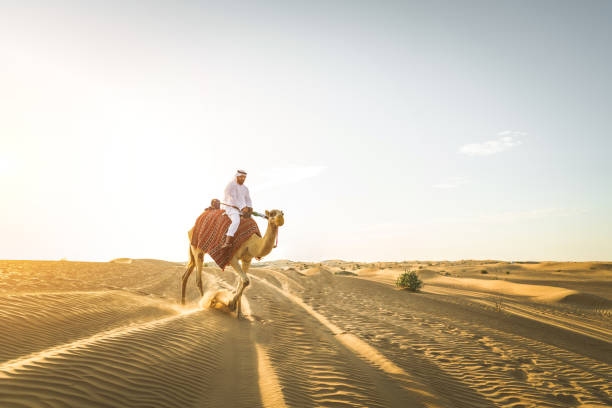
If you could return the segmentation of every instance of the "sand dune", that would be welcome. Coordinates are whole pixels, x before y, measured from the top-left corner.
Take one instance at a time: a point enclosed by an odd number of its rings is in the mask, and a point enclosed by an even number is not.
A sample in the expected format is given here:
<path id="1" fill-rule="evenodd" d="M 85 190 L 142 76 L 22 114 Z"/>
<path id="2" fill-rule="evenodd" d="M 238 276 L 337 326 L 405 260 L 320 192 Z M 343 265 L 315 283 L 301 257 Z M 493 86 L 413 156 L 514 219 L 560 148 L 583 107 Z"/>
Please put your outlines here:
<path id="1" fill-rule="evenodd" d="M 236 319 L 221 310 L 205 309 L 193 282 L 189 281 L 186 307 L 178 306 L 179 277 L 185 267 L 179 263 L 119 258 L 107 263 L 80 262 L 0 261 L 0 407 L 221 407 L 341 407 L 612 407 L 612 332 L 609 289 L 612 270 L 609 263 L 507 263 L 495 261 L 360 263 L 332 260 L 314 264 L 287 260 L 257 264 L 251 269 L 252 284 L 245 292 L 243 307 L 244 319 Z M 208 266 L 203 273 L 206 294 L 230 293 L 238 278 L 232 271 Z M 393 284 L 399 274 L 407 270 L 418 271 L 426 283 L 421 294 L 397 290 Z"/>
<path id="2" fill-rule="evenodd" d="M 523 297 L 527 297 L 536 302 L 551 303 L 560 303 L 609 312 L 612 311 L 612 301 L 597 295 L 584 293 L 571 289 L 561 287 L 518 283 L 515 283 L 503 280 L 489 280 L 470 278 L 457 278 L 445 276 L 432 276 L 429 274 L 423 278 L 428 284 L 468 289 L 497 294 Z"/>

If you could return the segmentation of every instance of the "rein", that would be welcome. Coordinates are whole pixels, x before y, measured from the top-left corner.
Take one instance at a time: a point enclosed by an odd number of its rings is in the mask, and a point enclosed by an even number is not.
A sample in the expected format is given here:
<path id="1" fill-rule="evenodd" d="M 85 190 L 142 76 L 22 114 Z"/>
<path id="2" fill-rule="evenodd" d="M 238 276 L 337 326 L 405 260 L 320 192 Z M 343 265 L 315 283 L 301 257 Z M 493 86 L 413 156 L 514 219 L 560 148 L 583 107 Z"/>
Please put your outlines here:
<path id="1" fill-rule="evenodd" d="M 265 215 L 254 211 L 251 212 L 252 215 L 267 219 L 269 218 Z M 228 206 L 238 210 L 238 211 L 242 211 L 236 206 L 232 205 L 221 202 L 220 204 Z"/>
<path id="2" fill-rule="evenodd" d="M 266 219 L 270 218 L 269 217 L 263 214 L 259 213 L 255 211 L 253 211 L 252 210 L 251 215 L 260 217 Z M 237 209 L 238 211 L 242 211 L 236 206 L 232 205 L 221 202 L 220 204 Z M 276 248 L 278 244 L 278 238 L 279 234 L 277 229 L 277 234 L 274 246 L 273 248 Z"/>

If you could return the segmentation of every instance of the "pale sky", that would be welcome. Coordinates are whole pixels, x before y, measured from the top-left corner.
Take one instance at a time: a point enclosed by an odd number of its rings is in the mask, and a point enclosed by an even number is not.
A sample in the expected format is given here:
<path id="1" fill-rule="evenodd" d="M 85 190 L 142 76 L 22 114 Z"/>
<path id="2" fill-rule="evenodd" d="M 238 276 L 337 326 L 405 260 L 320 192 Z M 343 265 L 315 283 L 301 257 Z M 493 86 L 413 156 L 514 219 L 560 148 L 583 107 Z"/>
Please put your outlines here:
<path id="1" fill-rule="evenodd" d="M 255 210 L 280 209 L 286 213 L 277 248 L 266 258 L 312 261 L 339 259 L 365 261 L 489 259 L 512 260 L 612 260 L 612 10 L 611 1 L 306 1 L 216 1 L 46 2 L 0 1 L 0 258 L 105 261 L 120 257 L 188 260 L 187 232 L 213 196 L 219 198 L 237 168 L 245 169 Z"/>

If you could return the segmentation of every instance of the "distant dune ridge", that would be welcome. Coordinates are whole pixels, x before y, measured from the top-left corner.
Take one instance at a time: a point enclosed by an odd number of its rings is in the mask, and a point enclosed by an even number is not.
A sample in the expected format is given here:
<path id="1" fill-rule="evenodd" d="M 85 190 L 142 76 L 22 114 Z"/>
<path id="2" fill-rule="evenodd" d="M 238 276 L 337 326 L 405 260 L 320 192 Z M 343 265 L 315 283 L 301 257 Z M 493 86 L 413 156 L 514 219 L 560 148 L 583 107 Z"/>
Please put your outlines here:
<path id="1" fill-rule="evenodd" d="M 112 263 L 123 263 L 128 264 L 132 263 L 133 260 L 130 258 L 117 258 L 110 261 Z"/>
<path id="2" fill-rule="evenodd" d="M 318 406 L 413 407 L 612 407 L 612 262 L 584 262 L 416 261 L 368 263 L 334 260 L 313 263 L 284 260 L 255 263 L 251 269 L 252 285 L 244 292 L 244 319 L 235 319 L 223 310 L 206 310 L 193 281 L 188 281 L 187 306 L 179 306 L 180 280 L 185 264 L 151 259 L 116 258 L 109 262 L 23 261 L 0 260 L 0 407 L 46 406 L 249 407 L 313 407 Z M 211 266 L 204 268 L 205 295 L 226 294 L 235 286 L 237 274 Z M 421 293 L 401 292 L 394 284 L 399 274 L 414 270 L 425 283 Z"/>

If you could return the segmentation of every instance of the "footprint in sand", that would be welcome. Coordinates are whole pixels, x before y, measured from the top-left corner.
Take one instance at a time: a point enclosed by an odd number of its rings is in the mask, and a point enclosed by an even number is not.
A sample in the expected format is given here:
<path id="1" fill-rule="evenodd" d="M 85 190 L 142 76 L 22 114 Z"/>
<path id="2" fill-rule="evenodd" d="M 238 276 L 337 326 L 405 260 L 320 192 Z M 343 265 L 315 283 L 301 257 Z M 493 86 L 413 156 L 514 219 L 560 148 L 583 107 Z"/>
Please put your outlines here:
<path id="1" fill-rule="evenodd" d="M 558 393 L 556 394 L 552 394 L 552 397 L 556 400 L 569 405 L 575 405 L 579 404 L 579 401 L 574 395 L 562 393 Z"/>
<path id="2" fill-rule="evenodd" d="M 531 365 L 535 364 L 534 360 L 530 359 L 532 358 L 522 357 L 518 357 L 511 361 L 512 364 L 520 366 L 521 365 Z"/>
<path id="3" fill-rule="evenodd" d="M 526 380 L 527 378 L 527 373 L 523 369 L 517 368 L 509 371 L 509 372 L 511 376 L 512 377 L 519 380 Z"/>
<path id="4" fill-rule="evenodd" d="M 604 391 L 597 387 L 589 387 L 589 391 L 595 396 L 602 402 L 611 406 L 612 406 L 612 398 L 605 393 Z"/>

